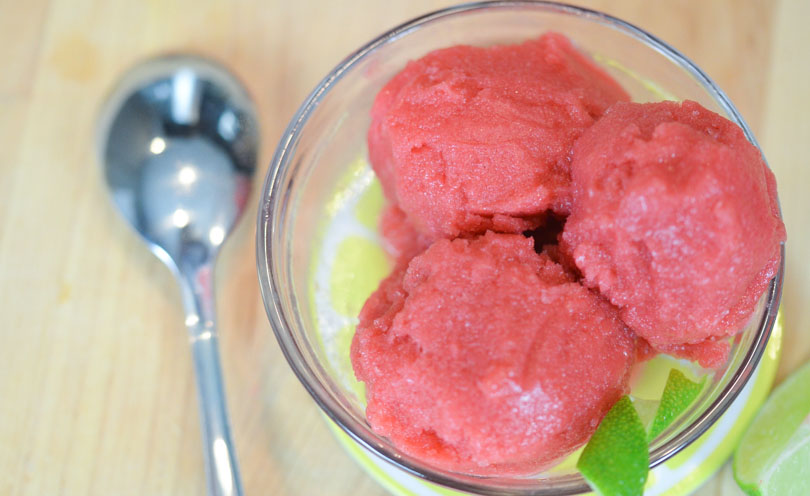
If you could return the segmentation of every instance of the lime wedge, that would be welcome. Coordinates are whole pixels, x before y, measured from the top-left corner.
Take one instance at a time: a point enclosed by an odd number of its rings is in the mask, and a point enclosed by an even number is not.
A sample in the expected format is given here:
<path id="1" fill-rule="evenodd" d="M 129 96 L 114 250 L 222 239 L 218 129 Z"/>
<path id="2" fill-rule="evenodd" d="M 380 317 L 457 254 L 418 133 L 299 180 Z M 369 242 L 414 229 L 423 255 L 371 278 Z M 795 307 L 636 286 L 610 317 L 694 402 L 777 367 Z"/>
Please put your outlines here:
<path id="1" fill-rule="evenodd" d="M 649 469 L 649 456 L 645 430 L 640 418 L 628 396 L 623 396 L 606 415 L 584 449 L 577 463 L 577 467 L 590 486 L 602 496 L 629 496 L 642 495 Z"/>
<path id="2" fill-rule="evenodd" d="M 734 476 L 741 488 L 750 495 L 773 496 L 805 496 L 810 494 L 810 413 L 810 362 L 794 373 L 778 387 L 774 391 L 748 428 L 734 454 L 733 465 Z"/>
<path id="3" fill-rule="evenodd" d="M 661 400 L 652 423 L 647 440 L 653 440 L 662 432 L 682 413 L 688 408 L 697 397 L 702 389 L 703 384 L 694 382 L 690 380 L 679 370 L 671 368 L 665 388 L 662 394 Z"/>

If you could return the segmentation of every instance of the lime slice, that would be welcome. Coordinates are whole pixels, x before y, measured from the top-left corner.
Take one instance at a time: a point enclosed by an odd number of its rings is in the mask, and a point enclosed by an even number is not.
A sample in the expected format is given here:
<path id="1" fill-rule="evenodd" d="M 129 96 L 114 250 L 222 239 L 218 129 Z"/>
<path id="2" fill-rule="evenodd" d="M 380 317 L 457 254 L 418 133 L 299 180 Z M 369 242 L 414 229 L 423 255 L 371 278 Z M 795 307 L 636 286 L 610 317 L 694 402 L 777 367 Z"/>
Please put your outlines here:
<path id="1" fill-rule="evenodd" d="M 690 380 L 679 370 L 675 369 L 671 369 L 655 416 L 652 422 L 648 436 L 648 440 L 653 440 L 662 432 L 682 413 L 688 408 L 697 397 L 702 390 L 703 384 L 694 382 Z"/>
<path id="2" fill-rule="evenodd" d="M 649 456 L 645 430 L 641 420 L 629 397 L 624 395 L 611 409 L 604 418 L 583 451 L 577 464 L 577 468 L 595 491 L 604 496 L 625 496 L 642 495 L 649 471 Z"/>
<path id="3" fill-rule="evenodd" d="M 649 455 L 648 439 L 653 439 L 667 428 L 697 398 L 704 385 L 689 380 L 680 370 L 671 368 L 660 402 L 624 396 L 615 404 L 602 421 L 580 456 L 577 467 L 593 489 L 603 496 L 642 495 L 648 475 Z M 651 424 L 649 435 L 645 426 Z"/>
<path id="4" fill-rule="evenodd" d="M 742 489 L 750 495 L 773 496 L 809 495 L 810 491 L 810 416 L 810 362 L 777 387 L 746 431 L 734 455 L 733 468 L 735 478 Z"/>

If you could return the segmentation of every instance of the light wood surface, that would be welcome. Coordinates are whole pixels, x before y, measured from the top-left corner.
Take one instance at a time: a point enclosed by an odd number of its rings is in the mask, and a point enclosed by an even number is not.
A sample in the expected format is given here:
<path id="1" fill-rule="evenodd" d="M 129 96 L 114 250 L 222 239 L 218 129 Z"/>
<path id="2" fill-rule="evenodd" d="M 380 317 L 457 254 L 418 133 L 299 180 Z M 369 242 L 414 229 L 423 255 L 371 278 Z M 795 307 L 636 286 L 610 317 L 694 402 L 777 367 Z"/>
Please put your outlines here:
<path id="1" fill-rule="evenodd" d="M 258 105 L 263 131 L 260 173 L 263 177 L 274 146 L 297 106 L 320 78 L 349 52 L 378 33 L 413 16 L 451 3 L 444 1 L 349 2 L 298 0 L 194 1 L 0 0 L 0 311 L 0 495 L 91 495 L 202 494 L 204 489 L 194 382 L 177 289 L 167 270 L 146 249 L 111 208 L 94 154 L 95 123 L 102 98 L 121 73 L 139 59 L 168 51 L 191 51 L 223 61 L 245 81 Z M 581 2 L 639 24 L 686 53 L 725 89 L 754 129 L 777 176 L 789 239 L 784 301 L 786 332 L 780 379 L 810 357 L 810 193 L 810 123 L 810 48 L 810 3 L 804 0 L 774 2 L 605 0 Z M 326 428 L 317 409 L 284 361 L 267 322 L 258 292 L 253 249 L 255 202 L 224 251 L 216 273 L 223 364 L 238 453 L 247 494 L 371 496 L 385 493 L 346 456 Z M 727 467 L 697 492 L 702 495 L 739 495 Z"/>

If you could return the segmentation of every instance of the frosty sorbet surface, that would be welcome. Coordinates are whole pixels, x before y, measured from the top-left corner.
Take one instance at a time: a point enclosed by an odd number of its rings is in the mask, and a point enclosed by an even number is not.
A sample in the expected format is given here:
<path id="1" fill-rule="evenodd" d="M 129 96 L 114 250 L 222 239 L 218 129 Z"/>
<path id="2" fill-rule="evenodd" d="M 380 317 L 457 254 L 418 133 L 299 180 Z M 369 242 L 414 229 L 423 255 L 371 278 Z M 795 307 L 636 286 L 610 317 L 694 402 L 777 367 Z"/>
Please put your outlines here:
<path id="1" fill-rule="evenodd" d="M 488 233 L 476 239 L 441 240 L 389 276 L 364 306 L 350 354 L 358 379 L 366 383 L 368 420 L 377 432 L 392 439 L 402 450 L 448 469 L 480 474 L 501 473 L 531 473 L 548 465 L 586 442 L 610 407 L 627 391 L 628 372 L 634 358 L 634 338 L 618 317 L 618 311 L 605 300 L 579 284 L 561 266 L 534 251 L 532 240 L 522 235 Z"/>
<path id="2" fill-rule="evenodd" d="M 643 104 L 618 103 L 579 139 L 574 148 L 572 167 L 573 210 L 564 227 L 562 248 L 568 252 L 584 275 L 584 284 L 596 288 L 621 309 L 623 320 L 652 346 L 663 351 L 703 349 L 710 352 L 717 339 L 737 332 L 753 314 L 754 307 L 778 269 L 781 243 L 786 235 L 778 210 L 775 179 L 756 148 L 745 137 L 738 126 L 692 101 Z M 692 356 L 700 360 L 704 353 L 699 351 Z M 717 361 L 706 356 L 702 362 Z"/>
<path id="3" fill-rule="evenodd" d="M 383 88 L 374 102 L 368 138 L 370 160 L 388 198 L 399 207 L 418 231 L 433 239 L 455 237 L 463 233 L 482 233 L 488 229 L 516 233 L 536 227 L 546 209 L 568 212 L 569 152 L 574 140 L 615 102 L 630 99 L 623 89 L 577 50 L 563 36 L 553 33 L 520 44 L 489 47 L 457 46 L 436 51 L 410 63 Z"/>

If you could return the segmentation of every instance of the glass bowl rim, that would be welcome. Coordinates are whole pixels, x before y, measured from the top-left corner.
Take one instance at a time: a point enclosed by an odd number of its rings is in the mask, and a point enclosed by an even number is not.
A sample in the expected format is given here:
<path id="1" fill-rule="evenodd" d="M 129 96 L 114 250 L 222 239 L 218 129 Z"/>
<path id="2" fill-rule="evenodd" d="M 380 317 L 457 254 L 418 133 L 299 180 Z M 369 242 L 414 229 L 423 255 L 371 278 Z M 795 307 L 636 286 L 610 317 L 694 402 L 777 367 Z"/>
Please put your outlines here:
<path id="1" fill-rule="evenodd" d="M 284 174 L 290 167 L 300 135 L 312 113 L 332 87 L 350 70 L 382 46 L 392 42 L 429 23 L 461 14 L 495 9 L 532 8 L 558 14 L 580 17 L 609 26 L 652 48 L 689 73 L 742 129 L 747 139 L 759 149 L 759 145 L 748 125 L 725 94 L 696 64 L 665 42 L 628 22 L 596 10 L 551 1 L 533 0 L 497 0 L 461 4 L 437 10 L 409 20 L 381 34 L 352 53 L 331 70 L 308 96 L 296 112 L 282 135 L 267 172 L 259 201 L 256 237 L 256 261 L 261 293 L 267 315 L 285 358 L 299 380 L 324 413 L 357 443 L 389 463 L 424 480 L 454 489 L 481 494 L 535 494 L 539 491 L 552 490 L 558 495 L 577 494 L 591 490 L 580 475 L 563 477 L 542 487 L 534 485 L 510 486 L 487 484 L 493 480 L 460 474 L 455 477 L 402 459 L 358 429 L 350 415 L 341 409 L 316 379 L 316 375 L 306 362 L 302 349 L 292 336 L 278 296 L 277 272 L 271 262 L 271 245 L 277 231 L 273 219 L 284 208 L 282 182 Z M 660 465 L 689 445 L 710 428 L 732 403 L 751 377 L 763 354 L 775 322 L 782 289 L 784 270 L 784 242 L 781 247 L 779 270 L 768 286 L 764 311 L 755 336 L 745 355 L 726 386 L 697 419 L 650 453 L 650 469 Z"/>

